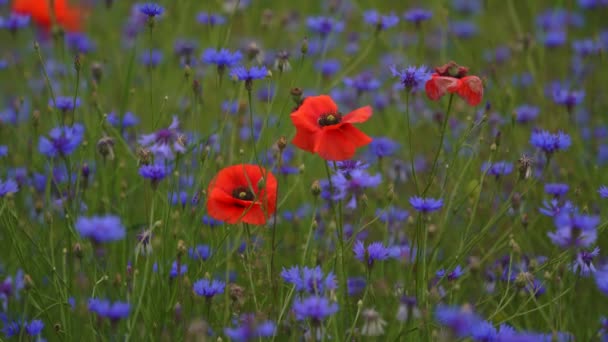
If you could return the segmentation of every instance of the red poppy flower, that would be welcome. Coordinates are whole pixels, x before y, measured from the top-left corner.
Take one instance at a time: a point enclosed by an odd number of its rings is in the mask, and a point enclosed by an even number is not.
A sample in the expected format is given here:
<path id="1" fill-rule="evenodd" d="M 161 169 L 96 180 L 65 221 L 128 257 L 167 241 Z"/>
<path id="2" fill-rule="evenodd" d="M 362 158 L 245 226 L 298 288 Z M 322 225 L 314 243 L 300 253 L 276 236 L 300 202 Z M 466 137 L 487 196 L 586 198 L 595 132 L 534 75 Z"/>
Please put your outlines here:
<path id="1" fill-rule="evenodd" d="M 425 89 L 428 97 L 432 100 L 437 100 L 447 93 L 455 93 L 459 96 L 467 101 L 470 105 L 475 106 L 479 104 L 483 96 L 483 84 L 480 78 L 476 76 L 467 76 L 468 68 L 460 66 L 453 62 L 451 62 L 443 66 L 436 68 L 430 79 L 425 83 Z"/>
<path id="2" fill-rule="evenodd" d="M 31 16 L 33 21 L 44 29 L 48 31 L 52 25 L 50 0 L 13 0 L 12 12 Z M 54 5 L 53 12 L 55 16 L 56 23 L 67 31 L 71 32 L 80 30 L 81 22 L 85 12 L 83 8 L 77 7 L 72 7 L 68 2 L 68 0 L 54 0 Z"/>
<path id="3" fill-rule="evenodd" d="M 276 209 L 277 187 L 277 181 L 273 174 L 256 165 L 241 164 L 223 168 L 211 181 L 208 188 L 207 212 L 212 218 L 231 224 L 242 222 L 257 225 L 263 225 Z"/>
<path id="4" fill-rule="evenodd" d="M 357 109 L 345 115 L 340 113 L 334 101 L 327 95 L 306 97 L 303 102 L 290 116 L 297 131 L 292 143 L 301 149 L 317 154 L 326 160 L 338 161 L 351 159 L 354 155 L 357 148 L 367 145 L 373 140 L 359 130 L 352 124 L 365 122 L 372 114 L 372 109 L 368 106 Z"/>

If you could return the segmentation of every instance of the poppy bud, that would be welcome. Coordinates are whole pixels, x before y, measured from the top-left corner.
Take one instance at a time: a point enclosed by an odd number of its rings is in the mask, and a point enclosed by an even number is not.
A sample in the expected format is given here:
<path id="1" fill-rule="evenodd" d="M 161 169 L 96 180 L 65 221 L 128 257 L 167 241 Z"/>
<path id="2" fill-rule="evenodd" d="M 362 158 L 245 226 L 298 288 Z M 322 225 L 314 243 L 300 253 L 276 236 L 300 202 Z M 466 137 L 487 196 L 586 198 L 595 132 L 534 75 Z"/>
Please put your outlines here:
<path id="1" fill-rule="evenodd" d="M 281 136 L 278 140 L 277 142 L 277 146 L 280 151 L 283 151 L 287 146 L 287 141 L 285 136 Z"/>
<path id="2" fill-rule="evenodd" d="M 303 55 L 306 55 L 308 51 L 309 46 L 308 45 L 308 39 L 306 38 L 304 38 L 303 42 L 302 42 L 300 50 Z"/>
<path id="3" fill-rule="evenodd" d="M 519 288 L 521 289 L 526 287 L 527 285 L 532 284 L 534 280 L 534 276 L 529 272 L 520 272 L 516 277 L 515 281 L 515 285 Z"/>
<path id="4" fill-rule="evenodd" d="M 94 80 L 98 83 L 99 83 L 102 77 L 103 73 L 103 68 L 102 64 L 98 62 L 94 62 L 91 67 L 91 72 Z"/>
<path id="5" fill-rule="evenodd" d="M 113 138 L 105 136 L 104 135 L 97 143 L 97 149 L 104 159 L 104 161 L 107 157 L 110 161 L 114 159 L 114 152 L 113 150 L 114 142 Z"/>
<path id="6" fill-rule="evenodd" d="M 25 274 L 23 278 L 24 286 L 25 289 L 28 290 L 33 288 L 34 287 L 34 283 L 30 275 L 29 274 Z"/>
<path id="7" fill-rule="evenodd" d="M 315 180 L 312 184 L 311 188 L 311 192 L 314 197 L 318 197 L 320 194 L 322 190 L 320 184 L 321 183 L 317 180 Z"/>
<path id="8" fill-rule="evenodd" d="M 83 255 L 82 248 L 80 244 L 81 243 L 75 243 L 72 250 L 75 257 L 79 259 L 82 259 Z"/>

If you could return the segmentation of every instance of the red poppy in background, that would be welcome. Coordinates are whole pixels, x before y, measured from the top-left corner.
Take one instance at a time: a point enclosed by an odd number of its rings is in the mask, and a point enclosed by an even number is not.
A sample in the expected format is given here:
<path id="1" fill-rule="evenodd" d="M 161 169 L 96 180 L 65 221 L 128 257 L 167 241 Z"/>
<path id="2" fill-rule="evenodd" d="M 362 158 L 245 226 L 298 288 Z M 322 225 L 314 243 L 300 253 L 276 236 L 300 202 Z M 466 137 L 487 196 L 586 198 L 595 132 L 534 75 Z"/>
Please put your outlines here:
<path id="1" fill-rule="evenodd" d="M 447 93 L 455 93 L 462 98 L 467 101 L 470 105 L 475 106 L 479 104 L 483 96 L 483 84 L 480 78 L 476 76 L 467 76 L 468 68 L 457 65 L 455 62 L 451 62 L 441 67 L 435 68 L 435 73 L 432 74 L 430 79 L 425 83 L 425 88 L 428 98 L 435 101 Z"/>
<path id="2" fill-rule="evenodd" d="M 257 165 L 239 164 L 222 169 L 212 180 L 208 187 L 207 214 L 213 218 L 231 224 L 242 222 L 255 225 L 263 225 L 276 209 L 277 189 L 277 181 L 273 174 Z"/>
<path id="3" fill-rule="evenodd" d="M 56 23 L 65 30 L 69 32 L 80 31 L 82 20 L 85 14 L 85 8 L 70 5 L 67 0 L 54 0 L 53 10 L 51 13 L 51 0 L 13 0 L 12 12 L 23 15 L 29 15 L 36 24 L 48 32 L 52 25 L 52 13 L 54 13 Z"/>
<path id="4" fill-rule="evenodd" d="M 293 140 L 293 144 L 302 149 L 317 154 L 326 160 L 339 161 L 351 159 L 354 155 L 357 148 L 367 145 L 373 140 L 359 130 L 352 124 L 366 122 L 372 116 L 372 109 L 368 106 L 357 109 L 345 115 L 340 113 L 334 101 L 327 95 L 306 97 L 302 104 L 290 115 L 292 121 L 296 128 L 296 135 Z"/>

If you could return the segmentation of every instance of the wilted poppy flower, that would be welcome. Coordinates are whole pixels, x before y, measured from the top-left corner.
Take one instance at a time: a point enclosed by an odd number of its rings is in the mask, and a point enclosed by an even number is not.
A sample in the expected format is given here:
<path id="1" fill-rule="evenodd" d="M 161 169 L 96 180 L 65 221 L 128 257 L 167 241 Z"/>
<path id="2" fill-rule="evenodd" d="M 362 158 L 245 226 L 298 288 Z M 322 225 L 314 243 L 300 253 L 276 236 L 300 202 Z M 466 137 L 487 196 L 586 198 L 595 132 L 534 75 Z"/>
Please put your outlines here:
<path id="1" fill-rule="evenodd" d="M 296 135 L 293 140 L 293 144 L 302 149 L 319 155 L 326 160 L 339 161 L 351 159 L 354 155 L 357 148 L 367 145 L 373 140 L 359 130 L 352 124 L 365 122 L 372 114 L 371 106 L 362 107 L 344 115 L 339 112 L 336 103 L 327 95 L 306 97 L 299 108 L 290 115 L 291 119 L 297 130 Z"/>
<path id="2" fill-rule="evenodd" d="M 207 207 L 208 215 L 215 219 L 231 224 L 241 222 L 256 225 L 261 225 L 266 223 L 267 218 L 273 214 L 276 208 L 277 182 L 273 174 L 257 165 L 239 164 L 222 169 L 209 184 Z"/>
<path id="3" fill-rule="evenodd" d="M 468 68 L 457 65 L 455 62 L 450 62 L 444 66 L 435 68 L 435 73 L 431 74 L 431 79 L 426 82 L 425 88 L 427 95 L 431 100 L 435 101 L 439 99 L 447 93 L 455 93 L 462 98 L 467 101 L 470 105 L 475 106 L 479 104 L 483 96 L 483 84 L 480 78 L 476 76 L 467 76 Z"/>
<path id="4" fill-rule="evenodd" d="M 29 15 L 36 24 L 48 31 L 53 23 L 51 18 L 51 0 L 14 0 L 12 10 L 15 13 L 23 15 Z M 57 25 L 70 32 L 79 31 L 81 27 L 81 22 L 85 14 L 85 9 L 81 7 L 71 6 L 68 0 L 53 0 L 54 7 L 53 11 Z"/>

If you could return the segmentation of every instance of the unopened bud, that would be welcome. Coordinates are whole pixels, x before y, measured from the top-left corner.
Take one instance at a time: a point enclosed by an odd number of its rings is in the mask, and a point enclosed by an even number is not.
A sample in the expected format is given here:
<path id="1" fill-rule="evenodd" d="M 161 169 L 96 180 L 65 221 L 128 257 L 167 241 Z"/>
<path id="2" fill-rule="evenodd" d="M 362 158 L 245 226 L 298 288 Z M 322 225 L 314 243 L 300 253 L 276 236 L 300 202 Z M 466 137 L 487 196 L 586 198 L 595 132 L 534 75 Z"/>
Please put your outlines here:
<path id="1" fill-rule="evenodd" d="M 314 197 L 316 197 L 320 195 L 322 190 L 321 187 L 320 183 L 318 180 L 314 180 L 311 186 L 311 192 Z"/>

